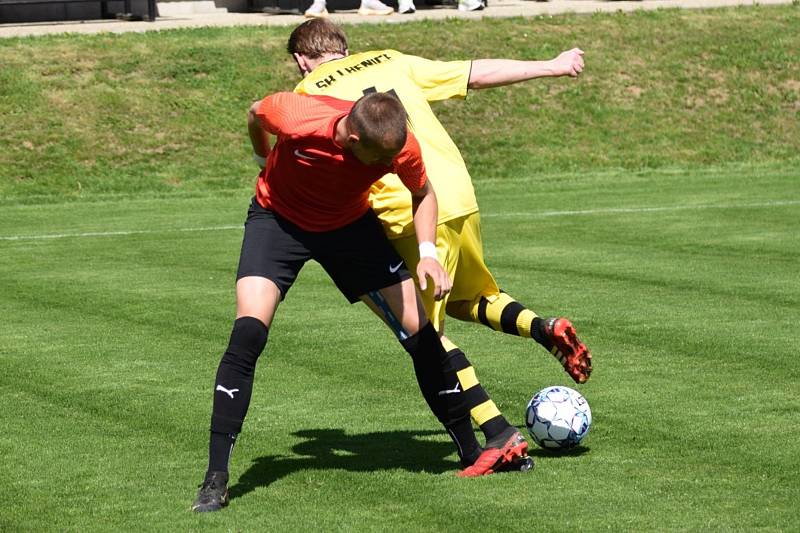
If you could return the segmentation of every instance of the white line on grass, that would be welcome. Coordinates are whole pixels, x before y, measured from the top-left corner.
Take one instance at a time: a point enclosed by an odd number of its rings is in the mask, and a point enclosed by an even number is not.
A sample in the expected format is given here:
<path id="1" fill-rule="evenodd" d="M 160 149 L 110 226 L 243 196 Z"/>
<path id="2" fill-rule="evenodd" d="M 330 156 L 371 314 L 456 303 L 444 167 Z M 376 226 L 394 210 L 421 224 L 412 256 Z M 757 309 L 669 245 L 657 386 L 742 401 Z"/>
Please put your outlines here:
<path id="1" fill-rule="evenodd" d="M 226 230 L 243 229 L 243 224 L 237 225 L 217 226 L 190 228 L 181 228 L 154 230 L 136 230 L 118 231 L 96 232 L 67 233 L 55 234 L 26 235 L 6 236 L 0 236 L 0 240 L 10 241 L 25 240 L 36 240 L 69 238 L 121 236 L 148 234 L 159 234 L 183 232 L 188 232 L 221 231 Z"/>
<path id="2" fill-rule="evenodd" d="M 774 201 L 754 203 L 730 204 L 703 204 L 676 206 L 650 207 L 624 208 L 603 208 L 580 210 L 572 210 L 532 212 L 488 213 L 482 213 L 480 217 L 509 218 L 528 217 L 532 218 L 585 215 L 606 214 L 663 212 L 687 210 L 722 209 L 775 207 L 796 205 L 800 205 L 800 200 L 787 200 L 785 201 Z"/>
<path id="3" fill-rule="evenodd" d="M 484 218 L 513 218 L 526 217 L 530 218 L 605 214 L 667 212 L 672 211 L 714 209 L 757 208 L 800 205 L 800 200 L 787 200 L 783 201 L 772 201 L 752 203 L 730 204 L 705 204 L 651 207 L 621 208 L 607 208 L 535 212 L 484 213 L 480 216 Z M 43 240 L 48 239 L 117 236 L 190 232 L 241 230 L 244 225 L 237 225 L 212 226 L 206 227 L 119 231 L 24 235 L 0 236 L 0 241 Z"/>

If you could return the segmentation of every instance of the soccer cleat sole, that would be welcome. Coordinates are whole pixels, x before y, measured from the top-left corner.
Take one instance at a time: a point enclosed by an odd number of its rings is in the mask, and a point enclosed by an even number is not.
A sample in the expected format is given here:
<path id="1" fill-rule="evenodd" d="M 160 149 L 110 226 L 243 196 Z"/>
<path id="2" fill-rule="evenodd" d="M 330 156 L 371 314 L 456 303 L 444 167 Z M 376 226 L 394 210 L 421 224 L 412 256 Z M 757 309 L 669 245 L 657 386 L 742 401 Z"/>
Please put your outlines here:
<path id="1" fill-rule="evenodd" d="M 580 340 L 572 323 L 567 319 L 557 319 L 554 325 L 552 333 L 552 339 L 554 342 L 554 353 L 572 378 L 577 383 L 584 383 L 588 380 L 592 370 L 591 361 L 591 355 L 588 349 Z M 571 356 L 564 355 L 572 352 Z"/>
<path id="2" fill-rule="evenodd" d="M 202 513 L 219 511 L 228 505 L 229 501 L 229 496 L 227 490 L 221 500 L 203 503 L 194 503 L 191 508 L 192 512 Z"/>
<path id="3" fill-rule="evenodd" d="M 535 465 L 533 458 L 529 456 L 524 456 L 516 461 L 509 465 L 509 471 L 512 470 L 523 472 L 527 472 L 533 469 Z"/>
<path id="4" fill-rule="evenodd" d="M 529 457 L 523 457 L 517 469 L 521 472 L 530 472 L 536 464 L 533 461 L 533 457 L 527 456 Z"/>
<path id="5" fill-rule="evenodd" d="M 191 510 L 198 513 L 213 512 L 218 511 L 222 509 L 228 505 L 227 499 L 224 503 L 202 504 L 197 504 L 193 505 Z"/>
<path id="6" fill-rule="evenodd" d="M 534 458 L 528 455 L 524 455 L 524 456 L 516 458 L 513 461 L 498 468 L 497 473 L 504 472 L 529 472 L 535 468 Z"/>

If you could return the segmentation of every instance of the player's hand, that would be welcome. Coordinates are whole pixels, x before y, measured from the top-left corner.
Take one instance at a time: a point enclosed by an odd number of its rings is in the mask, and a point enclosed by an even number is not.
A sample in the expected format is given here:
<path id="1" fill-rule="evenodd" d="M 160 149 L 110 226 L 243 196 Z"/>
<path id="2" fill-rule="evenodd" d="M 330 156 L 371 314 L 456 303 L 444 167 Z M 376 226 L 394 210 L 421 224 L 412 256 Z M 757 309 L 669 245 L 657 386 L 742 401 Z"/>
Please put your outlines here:
<path id="1" fill-rule="evenodd" d="M 430 278 L 433 284 L 433 294 L 435 300 L 441 300 L 445 295 L 449 293 L 452 287 L 452 282 L 448 274 L 437 260 L 431 257 L 421 258 L 417 266 L 417 279 L 419 280 L 420 290 L 425 291 L 428 285 L 428 278 Z"/>
<path id="2" fill-rule="evenodd" d="M 554 65 L 554 69 L 557 75 L 564 76 L 576 77 L 581 73 L 584 68 L 584 61 L 583 56 L 584 52 L 578 48 L 573 48 L 573 49 L 563 52 L 553 60 Z"/>

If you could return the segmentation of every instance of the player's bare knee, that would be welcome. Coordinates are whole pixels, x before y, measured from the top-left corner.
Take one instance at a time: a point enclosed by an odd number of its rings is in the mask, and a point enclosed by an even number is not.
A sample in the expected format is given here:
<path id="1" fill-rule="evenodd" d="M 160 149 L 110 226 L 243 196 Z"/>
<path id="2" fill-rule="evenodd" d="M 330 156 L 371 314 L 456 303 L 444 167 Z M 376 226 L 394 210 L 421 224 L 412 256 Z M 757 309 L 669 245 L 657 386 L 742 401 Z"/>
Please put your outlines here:
<path id="1" fill-rule="evenodd" d="M 266 278 L 255 276 L 241 277 L 237 282 L 237 319 L 248 316 L 256 318 L 269 328 L 282 296 L 280 290 L 274 282 Z"/>
<path id="2" fill-rule="evenodd" d="M 406 327 L 405 321 L 398 317 L 383 294 L 378 289 L 365 294 L 363 298 L 370 306 L 374 312 L 380 316 L 401 342 L 413 335 L 417 332 L 418 328 L 413 328 L 410 332 Z"/>

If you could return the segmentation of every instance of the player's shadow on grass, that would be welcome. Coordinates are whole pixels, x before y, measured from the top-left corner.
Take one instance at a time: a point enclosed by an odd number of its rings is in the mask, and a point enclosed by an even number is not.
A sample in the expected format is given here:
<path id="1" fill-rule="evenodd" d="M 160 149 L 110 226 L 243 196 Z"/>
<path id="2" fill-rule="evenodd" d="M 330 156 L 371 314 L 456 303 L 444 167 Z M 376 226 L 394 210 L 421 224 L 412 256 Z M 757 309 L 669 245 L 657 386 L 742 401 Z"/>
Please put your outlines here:
<path id="1" fill-rule="evenodd" d="M 394 431 L 349 435 L 337 428 L 296 431 L 295 436 L 306 439 L 292 447 L 295 456 L 281 456 L 269 455 L 258 458 L 229 490 L 231 499 L 240 497 L 258 488 L 267 486 L 297 471 L 305 470 L 340 469 L 353 472 L 372 472 L 384 470 L 400 469 L 412 472 L 442 473 L 460 468 L 459 462 L 446 458 L 454 452 L 453 443 L 428 440 L 428 436 L 443 435 L 441 431 Z"/>

